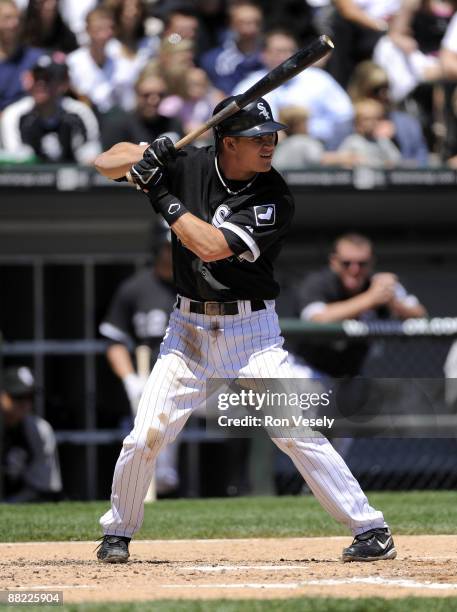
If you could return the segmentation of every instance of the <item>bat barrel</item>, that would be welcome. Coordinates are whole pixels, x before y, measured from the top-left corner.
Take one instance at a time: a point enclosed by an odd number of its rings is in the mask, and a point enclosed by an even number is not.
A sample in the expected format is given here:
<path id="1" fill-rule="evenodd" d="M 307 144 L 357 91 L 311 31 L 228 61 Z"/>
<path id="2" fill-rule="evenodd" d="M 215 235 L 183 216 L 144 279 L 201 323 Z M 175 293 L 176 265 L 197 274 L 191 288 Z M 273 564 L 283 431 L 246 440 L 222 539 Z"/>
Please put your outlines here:
<path id="1" fill-rule="evenodd" d="M 334 49 L 334 45 L 331 39 L 326 35 L 321 36 L 286 60 L 255 84 L 237 99 L 237 104 L 241 108 L 251 103 L 256 99 L 265 95 L 299 73 L 325 56 Z"/>
<path id="2" fill-rule="evenodd" d="M 262 97 L 319 60 L 333 50 L 334 45 L 330 38 L 326 35 L 322 35 L 305 47 L 300 50 L 266 75 L 244 93 L 237 97 L 236 101 L 233 101 L 219 112 L 208 120 L 204 125 L 194 130 L 178 141 L 175 145 L 175 149 L 180 149 L 190 143 L 207 130 L 217 125 L 222 121 L 258 98 Z"/>

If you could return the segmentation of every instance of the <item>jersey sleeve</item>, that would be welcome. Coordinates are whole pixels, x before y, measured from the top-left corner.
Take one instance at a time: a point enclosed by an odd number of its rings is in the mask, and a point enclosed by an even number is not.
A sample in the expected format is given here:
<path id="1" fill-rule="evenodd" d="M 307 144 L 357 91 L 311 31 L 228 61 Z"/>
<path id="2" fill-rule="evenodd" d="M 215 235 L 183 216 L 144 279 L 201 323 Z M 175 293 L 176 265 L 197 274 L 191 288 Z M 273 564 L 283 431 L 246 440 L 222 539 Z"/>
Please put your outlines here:
<path id="1" fill-rule="evenodd" d="M 237 211 L 228 217 L 219 227 L 232 251 L 241 259 L 252 263 L 256 261 L 263 252 L 283 237 L 289 228 L 292 218 L 294 209 L 292 197 L 284 195 L 277 199 L 273 198 Z"/>
<path id="2" fill-rule="evenodd" d="M 131 301 L 129 295 L 128 286 L 124 283 L 115 294 L 105 317 L 99 327 L 99 333 L 113 342 L 123 344 L 129 347 L 133 347 L 135 340 L 134 331 L 132 326 L 131 307 Z"/>
<path id="3" fill-rule="evenodd" d="M 317 273 L 313 273 L 305 278 L 301 284 L 298 291 L 298 297 L 300 314 L 300 318 L 304 320 L 312 320 L 313 316 L 324 310 L 325 307 L 331 300 L 325 281 L 321 274 Z"/>

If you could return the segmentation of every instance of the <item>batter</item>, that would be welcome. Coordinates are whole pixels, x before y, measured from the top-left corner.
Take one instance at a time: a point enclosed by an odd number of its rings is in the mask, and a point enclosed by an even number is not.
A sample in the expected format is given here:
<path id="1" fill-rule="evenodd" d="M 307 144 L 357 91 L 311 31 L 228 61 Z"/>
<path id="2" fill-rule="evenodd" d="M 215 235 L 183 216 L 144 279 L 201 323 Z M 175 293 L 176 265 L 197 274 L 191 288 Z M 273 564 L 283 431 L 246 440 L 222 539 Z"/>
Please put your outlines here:
<path id="1" fill-rule="evenodd" d="M 128 561 L 130 540 L 140 528 L 143 520 L 144 500 L 151 477 L 155 458 L 161 449 L 175 439 L 190 415 L 205 400 L 205 381 L 210 378 L 294 378 L 288 363 L 275 309 L 279 287 L 273 276 L 273 267 L 292 219 L 294 208 L 293 198 L 283 179 L 271 166 L 278 131 L 287 127 L 274 121 L 268 102 L 260 98 L 215 127 L 215 146 L 203 148 L 187 147 L 178 153 L 169 139 L 161 137 L 147 147 L 121 142 L 97 158 L 96 167 L 106 177 L 121 181 L 126 173 L 149 198 L 154 209 L 166 219 L 173 232 L 174 277 L 178 296 L 157 360 L 143 393 L 132 432 L 126 437 L 115 468 L 110 509 L 99 519 L 105 533 L 96 555 L 101 562 L 119 563 Z M 272 438 L 273 442 L 290 457 L 316 497 L 329 514 L 353 532 L 354 542 L 343 551 L 343 561 L 388 559 L 396 557 L 396 552 L 390 531 L 381 512 L 373 508 L 343 460 L 324 437 Z M 214 109 L 215 114 L 234 98 L 227 98 Z"/>

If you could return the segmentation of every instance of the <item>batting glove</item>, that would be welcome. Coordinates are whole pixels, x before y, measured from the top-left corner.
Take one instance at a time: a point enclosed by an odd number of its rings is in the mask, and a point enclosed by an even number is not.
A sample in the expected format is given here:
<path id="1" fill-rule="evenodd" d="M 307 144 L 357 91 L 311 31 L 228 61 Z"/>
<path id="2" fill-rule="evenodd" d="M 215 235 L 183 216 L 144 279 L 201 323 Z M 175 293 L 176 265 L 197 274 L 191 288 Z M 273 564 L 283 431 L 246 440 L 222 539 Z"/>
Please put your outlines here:
<path id="1" fill-rule="evenodd" d="M 177 158 L 179 151 L 175 148 L 171 139 L 166 136 L 161 136 L 153 141 L 151 145 L 144 151 L 143 159 L 153 165 L 161 167 L 166 166 Z"/>
<path id="2" fill-rule="evenodd" d="M 163 175 L 161 170 L 156 163 L 152 164 L 144 158 L 132 166 L 129 173 L 131 181 L 135 184 L 137 189 L 147 192 L 159 183 Z"/>

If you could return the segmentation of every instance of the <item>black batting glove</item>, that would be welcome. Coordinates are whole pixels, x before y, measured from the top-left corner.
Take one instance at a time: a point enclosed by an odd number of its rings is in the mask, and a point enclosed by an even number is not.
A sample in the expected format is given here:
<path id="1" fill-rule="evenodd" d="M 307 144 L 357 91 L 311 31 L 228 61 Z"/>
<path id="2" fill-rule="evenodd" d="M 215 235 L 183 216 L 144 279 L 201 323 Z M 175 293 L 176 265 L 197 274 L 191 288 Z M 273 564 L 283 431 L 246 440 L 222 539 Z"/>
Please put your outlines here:
<path id="1" fill-rule="evenodd" d="M 151 145 L 144 151 L 143 159 L 153 165 L 153 164 L 160 167 L 166 166 L 177 158 L 179 151 L 175 148 L 171 139 L 166 136 L 161 136 L 153 141 Z"/>
<path id="2" fill-rule="evenodd" d="M 152 164 L 144 158 L 132 166 L 131 165 L 130 174 L 131 181 L 136 185 L 137 189 L 147 192 L 160 182 L 163 175 L 162 170 L 158 167 L 156 163 Z"/>

